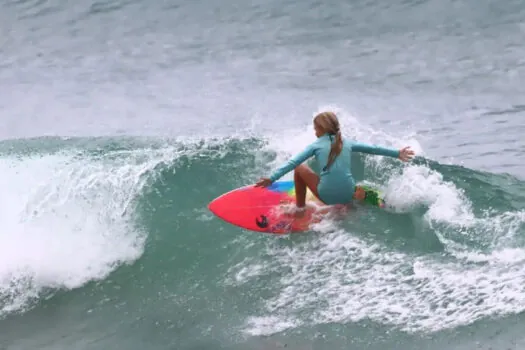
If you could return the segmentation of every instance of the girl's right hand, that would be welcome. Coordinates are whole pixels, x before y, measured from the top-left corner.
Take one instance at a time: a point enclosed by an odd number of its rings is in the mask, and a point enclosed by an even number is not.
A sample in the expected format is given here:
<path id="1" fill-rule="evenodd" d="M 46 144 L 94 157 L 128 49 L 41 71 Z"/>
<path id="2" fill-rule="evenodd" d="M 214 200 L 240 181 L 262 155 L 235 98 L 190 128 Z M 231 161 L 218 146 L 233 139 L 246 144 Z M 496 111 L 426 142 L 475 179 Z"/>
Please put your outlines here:
<path id="1" fill-rule="evenodd" d="M 272 181 L 268 178 L 261 178 L 255 185 L 255 187 L 266 187 L 271 185 L 272 183 Z"/>
<path id="2" fill-rule="evenodd" d="M 400 160 L 405 162 L 410 160 L 414 155 L 415 154 L 413 150 L 411 150 L 409 146 L 402 148 L 399 152 L 399 158 Z"/>

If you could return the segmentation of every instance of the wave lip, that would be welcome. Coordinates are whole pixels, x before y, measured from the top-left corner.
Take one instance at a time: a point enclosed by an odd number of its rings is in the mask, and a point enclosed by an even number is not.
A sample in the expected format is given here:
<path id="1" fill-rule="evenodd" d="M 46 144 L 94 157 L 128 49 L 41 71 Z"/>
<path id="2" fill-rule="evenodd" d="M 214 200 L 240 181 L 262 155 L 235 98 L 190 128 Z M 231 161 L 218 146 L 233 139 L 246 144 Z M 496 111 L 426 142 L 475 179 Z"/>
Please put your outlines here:
<path id="1" fill-rule="evenodd" d="M 75 289 L 90 281 L 101 280 L 123 263 L 131 263 L 142 255 L 147 233 L 135 224 L 134 199 L 148 182 L 148 173 L 159 161 L 161 154 L 148 154 L 148 150 L 117 150 L 99 154 L 68 150 L 42 154 L 6 155 L 0 158 L 0 191 L 4 195 L 0 207 L 0 221 L 4 224 L 0 236 L 0 316 L 30 307 L 40 296 L 53 293 L 59 289 Z"/>

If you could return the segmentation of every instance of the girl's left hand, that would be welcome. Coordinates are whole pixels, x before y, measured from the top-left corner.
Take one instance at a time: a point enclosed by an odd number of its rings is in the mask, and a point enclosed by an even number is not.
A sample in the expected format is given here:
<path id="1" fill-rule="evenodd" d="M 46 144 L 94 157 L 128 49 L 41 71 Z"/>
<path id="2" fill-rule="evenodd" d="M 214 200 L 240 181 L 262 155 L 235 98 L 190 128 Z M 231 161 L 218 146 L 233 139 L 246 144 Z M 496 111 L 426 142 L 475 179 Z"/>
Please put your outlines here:
<path id="1" fill-rule="evenodd" d="M 413 150 L 410 149 L 410 147 L 403 147 L 399 152 L 399 159 L 405 162 L 411 159 L 414 155 L 415 154 Z"/>
<path id="2" fill-rule="evenodd" d="M 261 178 L 255 185 L 255 187 L 266 187 L 271 185 L 272 183 L 272 181 L 268 178 Z"/>

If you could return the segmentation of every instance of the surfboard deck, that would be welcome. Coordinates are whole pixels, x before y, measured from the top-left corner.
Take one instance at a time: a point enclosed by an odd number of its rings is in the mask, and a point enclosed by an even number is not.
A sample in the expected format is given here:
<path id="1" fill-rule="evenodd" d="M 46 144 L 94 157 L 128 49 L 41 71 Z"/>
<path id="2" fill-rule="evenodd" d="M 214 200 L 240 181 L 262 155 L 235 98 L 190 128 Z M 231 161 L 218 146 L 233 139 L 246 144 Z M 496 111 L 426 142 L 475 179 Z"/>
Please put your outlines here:
<path id="1" fill-rule="evenodd" d="M 231 224 L 248 230 L 273 234 L 287 234 L 307 231 L 312 224 L 318 223 L 328 214 L 334 214 L 338 217 L 343 216 L 350 209 L 345 205 L 338 205 L 328 206 L 320 202 L 308 189 L 306 200 L 306 209 L 302 217 L 297 217 L 294 212 L 295 204 L 295 190 L 293 181 L 278 181 L 267 187 L 263 188 L 250 185 L 235 189 L 216 198 L 209 203 L 208 208 L 214 215 Z M 383 207 L 384 203 L 379 192 L 372 188 L 359 185 L 366 193 L 365 202 L 376 206 Z"/>

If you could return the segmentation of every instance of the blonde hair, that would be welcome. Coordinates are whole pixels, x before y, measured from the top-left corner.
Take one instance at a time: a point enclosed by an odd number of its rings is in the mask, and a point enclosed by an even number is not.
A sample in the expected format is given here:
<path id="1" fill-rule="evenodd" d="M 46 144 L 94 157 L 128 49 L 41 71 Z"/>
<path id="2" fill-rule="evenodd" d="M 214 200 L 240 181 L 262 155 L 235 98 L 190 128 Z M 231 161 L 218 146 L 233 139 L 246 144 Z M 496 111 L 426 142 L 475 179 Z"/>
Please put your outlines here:
<path id="1" fill-rule="evenodd" d="M 326 111 L 328 112 L 322 112 L 316 115 L 313 122 L 318 127 L 330 135 L 335 135 L 335 142 L 331 146 L 331 148 L 327 164 L 323 170 L 326 171 L 331 166 L 335 159 L 340 153 L 342 151 L 343 145 L 342 137 L 340 129 L 340 125 L 337 116 L 332 112 Z"/>

